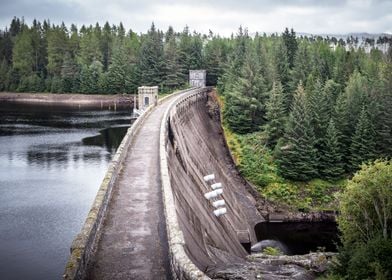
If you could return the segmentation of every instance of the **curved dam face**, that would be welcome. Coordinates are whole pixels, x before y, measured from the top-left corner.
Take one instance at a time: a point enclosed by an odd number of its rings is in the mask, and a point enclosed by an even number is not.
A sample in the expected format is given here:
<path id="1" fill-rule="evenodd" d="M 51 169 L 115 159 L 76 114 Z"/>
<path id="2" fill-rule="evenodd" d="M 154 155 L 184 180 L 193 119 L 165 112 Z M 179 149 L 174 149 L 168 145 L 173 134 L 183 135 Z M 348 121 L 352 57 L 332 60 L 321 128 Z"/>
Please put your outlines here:
<path id="1" fill-rule="evenodd" d="M 254 230 L 255 225 L 264 220 L 255 207 L 256 202 L 247 189 L 247 184 L 238 173 L 228 150 L 223 134 L 219 118 L 219 109 L 214 99 L 214 94 L 207 91 L 178 101 L 171 109 L 168 116 L 168 125 L 166 149 L 170 181 L 179 225 L 185 240 L 184 249 L 189 258 L 200 270 L 208 273 L 209 269 L 224 267 L 228 262 L 237 260 L 247 255 L 250 249 L 250 244 L 257 242 Z M 211 184 L 221 182 L 223 186 L 223 193 L 216 198 L 208 200 L 204 197 L 205 193 L 212 191 Z M 225 199 L 227 213 L 217 218 L 213 212 L 216 208 L 211 203 L 215 201 Z M 210 173 L 215 173 L 215 180 L 210 182 L 204 182 L 203 177 Z"/>

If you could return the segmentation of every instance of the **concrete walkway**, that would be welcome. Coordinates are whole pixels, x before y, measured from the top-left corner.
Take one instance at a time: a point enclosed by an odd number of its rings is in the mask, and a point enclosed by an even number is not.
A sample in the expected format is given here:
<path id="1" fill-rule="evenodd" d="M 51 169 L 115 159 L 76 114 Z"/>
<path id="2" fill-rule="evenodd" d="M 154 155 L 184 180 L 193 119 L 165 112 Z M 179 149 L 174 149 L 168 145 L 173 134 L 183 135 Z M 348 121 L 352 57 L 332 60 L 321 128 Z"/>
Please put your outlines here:
<path id="1" fill-rule="evenodd" d="M 169 98 L 166 102 L 156 107 L 147 118 L 137 134 L 128 152 L 120 175 L 115 187 L 103 228 L 97 251 L 89 267 L 88 279 L 170 279 L 170 273 L 166 229 L 162 199 L 159 166 L 159 132 L 162 116 L 173 98 Z"/>

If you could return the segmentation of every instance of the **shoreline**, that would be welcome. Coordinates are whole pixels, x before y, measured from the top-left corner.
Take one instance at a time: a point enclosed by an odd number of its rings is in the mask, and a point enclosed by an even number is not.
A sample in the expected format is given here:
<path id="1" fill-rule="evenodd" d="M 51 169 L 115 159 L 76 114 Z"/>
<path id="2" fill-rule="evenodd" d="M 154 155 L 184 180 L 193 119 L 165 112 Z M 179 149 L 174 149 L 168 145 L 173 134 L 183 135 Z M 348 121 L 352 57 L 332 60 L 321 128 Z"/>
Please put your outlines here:
<path id="1" fill-rule="evenodd" d="M 63 94 L 49 93 L 24 93 L 4 92 L 0 92 L 0 102 L 4 103 L 47 106 L 61 106 L 80 107 L 108 108 L 110 109 L 120 107 L 120 108 L 133 107 L 134 99 L 135 95 L 127 94 L 106 95 L 100 94 L 90 94 L 67 93 Z"/>

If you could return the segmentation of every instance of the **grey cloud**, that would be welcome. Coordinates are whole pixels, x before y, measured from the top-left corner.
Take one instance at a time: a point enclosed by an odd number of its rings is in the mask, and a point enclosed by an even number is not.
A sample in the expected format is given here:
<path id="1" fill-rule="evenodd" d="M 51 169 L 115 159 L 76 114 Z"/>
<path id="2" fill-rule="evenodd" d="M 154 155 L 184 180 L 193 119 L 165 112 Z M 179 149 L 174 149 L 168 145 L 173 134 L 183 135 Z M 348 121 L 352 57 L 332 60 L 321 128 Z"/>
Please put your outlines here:
<path id="1" fill-rule="evenodd" d="M 191 28 L 203 32 L 209 31 L 199 29 L 209 25 L 215 31 L 224 30 L 226 36 L 228 29 L 235 33 L 239 25 L 261 28 L 253 31 L 281 32 L 283 26 L 293 27 L 297 30 L 304 32 L 338 33 L 363 30 L 351 30 L 359 26 L 365 25 L 370 32 L 382 32 L 390 30 L 392 13 L 392 0 L 386 0 L 276 0 L 272 1 L 264 0 L 200 0 L 196 2 L 192 0 L 146 0 L 142 1 L 128 0 L 56 0 L 52 1 L 46 0 L 31 1 L 27 0 L 2 0 L 0 8 L 0 28 L 9 24 L 13 16 L 25 17 L 27 23 L 31 22 L 34 17 L 39 20 L 48 19 L 55 23 L 63 21 L 68 25 L 72 23 L 80 24 L 93 24 L 97 21 L 101 23 L 108 21 L 112 24 L 116 24 L 122 21 L 127 28 L 131 28 L 138 32 L 145 32 L 154 20 L 157 24 L 158 28 L 165 29 L 169 24 L 174 26 L 177 30 L 188 24 Z M 177 15 L 171 15 L 164 18 L 160 17 L 161 13 L 156 7 L 167 7 L 178 6 L 185 7 L 189 14 L 189 18 L 179 20 Z M 202 14 L 193 14 L 191 10 L 196 8 L 203 8 L 210 12 L 216 13 L 216 17 L 205 19 Z M 297 12 L 301 10 L 308 11 L 306 18 L 296 14 L 291 9 Z M 226 14 L 235 14 L 237 18 L 227 19 Z M 272 18 L 274 23 L 264 21 Z M 281 15 L 280 19 L 274 15 Z"/>

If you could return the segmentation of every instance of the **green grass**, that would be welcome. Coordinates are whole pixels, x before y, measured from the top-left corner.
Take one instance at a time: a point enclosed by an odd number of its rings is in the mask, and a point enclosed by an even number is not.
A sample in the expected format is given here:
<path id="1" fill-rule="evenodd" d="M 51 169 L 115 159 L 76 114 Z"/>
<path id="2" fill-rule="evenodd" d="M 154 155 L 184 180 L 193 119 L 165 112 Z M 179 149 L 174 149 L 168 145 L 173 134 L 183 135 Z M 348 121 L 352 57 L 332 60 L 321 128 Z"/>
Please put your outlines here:
<path id="1" fill-rule="evenodd" d="M 265 197 L 270 200 L 285 204 L 294 210 L 304 211 L 302 212 L 329 210 L 337 210 L 337 201 L 334 195 L 341 190 L 346 183 L 346 179 L 341 179 L 333 181 L 328 181 L 320 179 L 316 179 L 306 182 L 298 182 L 287 180 L 282 177 L 278 174 L 278 169 L 274 161 L 273 154 L 271 150 L 265 145 L 265 136 L 263 132 L 258 132 L 245 135 L 239 135 L 232 132 L 226 127 L 224 129 L 226 138 L 230 149 L 238 167 L 242 175 L 255 186 L 260 193 Z"/>

